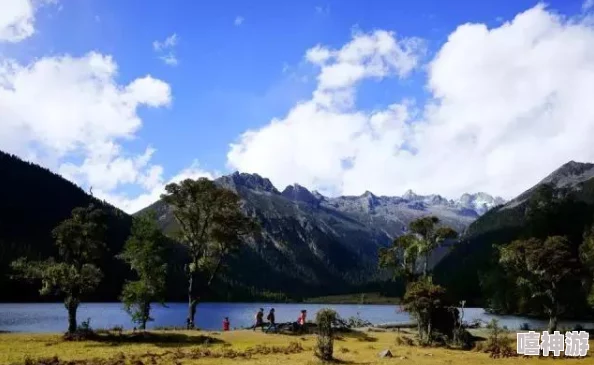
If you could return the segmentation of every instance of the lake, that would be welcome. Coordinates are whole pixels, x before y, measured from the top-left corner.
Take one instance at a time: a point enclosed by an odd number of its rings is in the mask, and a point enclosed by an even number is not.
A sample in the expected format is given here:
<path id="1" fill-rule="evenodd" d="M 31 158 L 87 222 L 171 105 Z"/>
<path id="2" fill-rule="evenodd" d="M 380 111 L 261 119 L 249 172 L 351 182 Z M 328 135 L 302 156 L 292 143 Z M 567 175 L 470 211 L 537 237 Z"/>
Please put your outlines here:
<path id="1" fill-rule="evenodd" d="M 213 330 L 220 330 L 223 317 L 229 317 L 232 329 L 251 326 L 256 311 L 260 308 L 265 308 L 265 316 L 269 308 L 275 308 L 278 323 L 296 321 L 301 309 L 308 310 L 308 320 L 313 320 L 317 311 L 322 308 L 331 308 L 337 311 L 341 317 L 346 318 L 353 316 L 358 316 L 375 324 L 391 322 L 411 322 L 408 314 L 400 311 L 398 306 L 390 305 L 333 305 L 299 304 L 237 303 L 203 303 L 198 306 L 196 317 L 197 325 L 200 329 Z M 67 313 L 62 303 L 0 304 L 0 331 L 19 332 L 64 332 L 67 328 Z M 78 323 L 90 318 L 91 328 L 111 328 L 115 326 L 122 326 L 127 329 L 132 329 L 134 325 L 120 303 L 82 303 L 78 312 Z M 152 317 L 156 320 L 149 323 L 149 328 L 164 326 L 185 326 L 187 303 L 169 303 L 166 308 L 158 305 L 153 306 Z M 515 316 L 497 316 L 488 314 L 481 308 L 465 308 L 464 321 L 470 322 L 478 319 L 489 322 L 493 317 L 499 319 L 502 326 L 506 326 L 510 329 L 519 329 L 522 323 L 529 323 L 531 328 L 546 327 L 548 321 L 531 319 Z M 576 321 L 561 321 L 560 326 L 573 326 L 578 323 L 589 326 L 592 324 Z"/>

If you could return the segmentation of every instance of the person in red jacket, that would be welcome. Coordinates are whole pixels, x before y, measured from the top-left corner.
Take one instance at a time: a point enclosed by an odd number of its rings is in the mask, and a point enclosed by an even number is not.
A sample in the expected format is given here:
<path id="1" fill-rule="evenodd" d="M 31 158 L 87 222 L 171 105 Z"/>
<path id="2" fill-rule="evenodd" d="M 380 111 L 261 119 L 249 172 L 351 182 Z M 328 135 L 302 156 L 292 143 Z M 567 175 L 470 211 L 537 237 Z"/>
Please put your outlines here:
<path id="1" fill-rule="evenodd" d="M 225 317 L 223 323 L 223 331 L 229 331 L 230 329 L 230 322 L 228 317 Z"/>
<path id="2" fill-rule="evenodd" d="M 304 326 L 306 322 L 306 318 L 307 312 L 306 310 L 302 310 L 300 316 L 298 318 L 298 323 L 300 326 Z"/>
<path id="3" fill-rule="evenodd" d="M 307 311 L 305 310 L 301 310 L 301 312 L 298 318 L 297 322 L 294 323 L 294 330 L 297 332 L 302 333 L 305 331 L 305 327 L 306 321 Z"/>

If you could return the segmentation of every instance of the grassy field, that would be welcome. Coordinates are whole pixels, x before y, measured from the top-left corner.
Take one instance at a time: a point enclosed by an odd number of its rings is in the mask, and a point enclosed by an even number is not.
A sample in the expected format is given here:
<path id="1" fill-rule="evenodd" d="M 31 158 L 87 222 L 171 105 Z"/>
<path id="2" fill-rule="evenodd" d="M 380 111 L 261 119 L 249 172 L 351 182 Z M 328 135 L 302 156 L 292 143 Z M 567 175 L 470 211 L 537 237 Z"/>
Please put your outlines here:
<path id="1" fill-rule="evenodd" d="M 60 335 L 34 334 L 0 334 L 0 364 L 24 364 L 27 357 L 33 359 L 57 357 L 62 360 L 88 360 L 85 364 L 119 365 L 128 364 L 141 365 L 154 364 L 272 364 L 276 365 L 289 364 L 321 364 L 312 354 L 316 336 L 290 336 L 266 334 L 249 331 L 233 331 L 225 333 L 180 331 L 153 333 L 150 343 L 102 342 L 90 341 L 68 342 L 63 341 Z M 441 348 L 426 348 L 402 345 L 396 345 L 397 334 L 392 332 L 366 332 L 344 336 L 335 342 L 335 356 L 342 364 L 379 364 L 398 363 L 455 365 L 502 364 L 539 364 L 554 358 L 542 359 L 531 357 L 519 357 L 499 359 L 491 359 L 488 354 L 471 351 L 452 350 Z M 594 364 L 594 358 L 590 355 L 583 359 L 553 359 L 565 363 Z M 382 359 L 378 357 L 378 352 L 389 348 L 395 357 Z M 29 364 L 42 364 L 61 365 L 67 362 L 33 362 Z M 590 341 L 590 346 L 594 351 L 594 341 Z M 158 341 L 154 341 L 156 336 L 162 336 Z"/>
<path id="2" fill-rule="evenodd" d="M 400 304 L 400 298 L 391 297 L 387 297 L 383 296 L 378 293 L 360 293 L 358 294 L 350 294 L 329 296 L 309 298 L 304 300 L 304 303 L 321 304 Z"/>

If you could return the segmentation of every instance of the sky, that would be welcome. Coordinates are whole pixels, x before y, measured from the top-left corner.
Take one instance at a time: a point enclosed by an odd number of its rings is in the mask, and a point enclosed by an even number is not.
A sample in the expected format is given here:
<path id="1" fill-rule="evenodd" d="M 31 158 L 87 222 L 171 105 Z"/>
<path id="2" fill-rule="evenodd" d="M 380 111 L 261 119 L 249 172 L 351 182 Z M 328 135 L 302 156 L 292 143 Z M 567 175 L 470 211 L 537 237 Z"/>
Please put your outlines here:
<path id="1" fill-rule="evenodd" d="M 481 191 L 511 199 L 568 161 L 594 162 L 594 0 L 581 1 L 475 0 L 389 0 L 211 1 L 153 0 L 0 0 L 0 149 L 50 169 L 131 214 L 157 200 L 167 183 L 198 177 L 213 178 L 236 171 L 261 174 L 279 188 L 296 183 L 330 196 L 363 194 L 367 190 L 379 195 L 401 195 L 409 188 L 419 194 L 438 194 L 450 198 Z"/>

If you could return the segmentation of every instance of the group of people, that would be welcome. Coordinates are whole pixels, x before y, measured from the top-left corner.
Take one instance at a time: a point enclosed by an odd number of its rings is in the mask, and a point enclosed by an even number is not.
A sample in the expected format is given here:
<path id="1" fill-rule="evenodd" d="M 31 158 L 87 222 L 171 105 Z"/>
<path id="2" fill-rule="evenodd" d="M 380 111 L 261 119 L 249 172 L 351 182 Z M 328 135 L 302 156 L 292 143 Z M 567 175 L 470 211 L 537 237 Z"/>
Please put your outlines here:
<path id="1" fill-rule="evenodd" d="M 277 326 L 275 314 L 275 309 L 271 308 L 266 318 L 267 322 L 264 321 L 264 309 L 261 307 L 255 316 L 255 324 L 251 327 L 255 331 L 259 327 L 267 333 L 271 331 L 277 332 Z M 293 329 L 296 331 L 302 330 L 306 323 L 307 311 L 302 309 L 296 323 L 295 321 L 293 324 Z M 223 331 L 229 331 L 230 325 L 229 318 L 225 317 L 223 321 Z"/>

